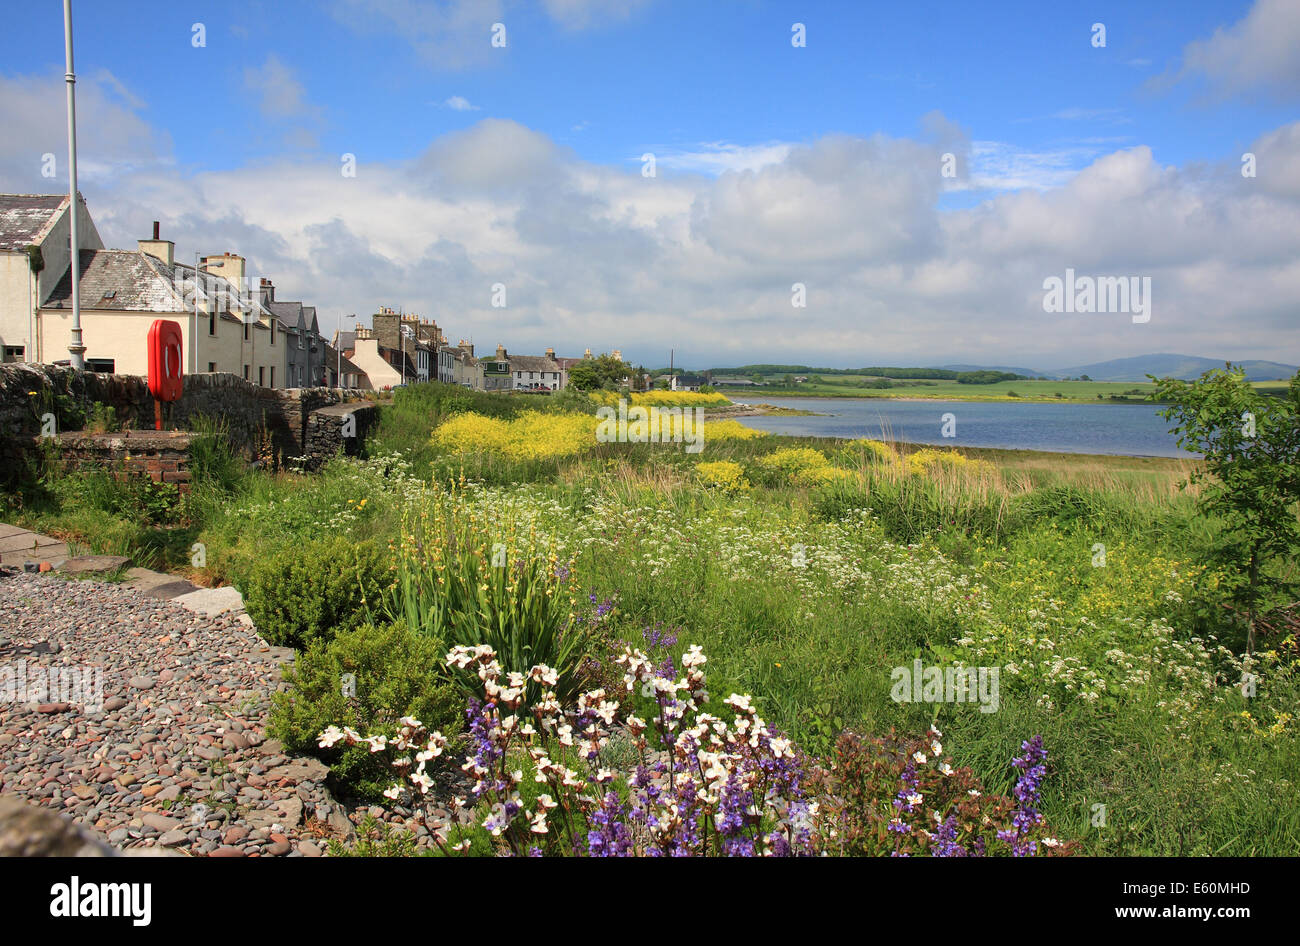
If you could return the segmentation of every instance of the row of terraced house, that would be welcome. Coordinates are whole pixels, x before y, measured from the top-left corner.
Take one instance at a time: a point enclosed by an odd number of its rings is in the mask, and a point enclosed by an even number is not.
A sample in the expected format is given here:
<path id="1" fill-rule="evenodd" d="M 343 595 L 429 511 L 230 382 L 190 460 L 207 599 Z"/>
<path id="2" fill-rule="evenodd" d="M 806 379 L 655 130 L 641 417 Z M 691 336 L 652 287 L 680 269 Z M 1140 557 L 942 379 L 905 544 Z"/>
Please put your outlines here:
<path id="1" fill-rule="evenodd" d="M 244 257 L 230 252 L 196 258 L 193 264 L 176 258 L 174 242 L 161 238 L 159 225 L 133 249 L 106 249 L 80 194 L 77 209 L 80 312 L 86 367 L 97 372 L 147 374 L 147 335 L 155 319 L 170 319 L 180 324 L 187 372 L 229 372 L 261 386 L 276 388 L 323 386 L 382 390 L 433 379 L 480 390 L 552 392 L 567 386 L 569 365 L 580 359 L 559 357 L 549 347 L 542 356 L 511 355 L 499 344 L 493 356 L 476 357 L 473 344 L 462 339 L 454 347 L 435 321 L 384 307 L 372 316 L 372 326 L 322 335 L 316 306 L 277 298 L 273 280 L 248 274 Z M 0 344 L 5 362 L 68 363 L 72 332 L 70 201 L 67 195 L 0 195 Z"/>

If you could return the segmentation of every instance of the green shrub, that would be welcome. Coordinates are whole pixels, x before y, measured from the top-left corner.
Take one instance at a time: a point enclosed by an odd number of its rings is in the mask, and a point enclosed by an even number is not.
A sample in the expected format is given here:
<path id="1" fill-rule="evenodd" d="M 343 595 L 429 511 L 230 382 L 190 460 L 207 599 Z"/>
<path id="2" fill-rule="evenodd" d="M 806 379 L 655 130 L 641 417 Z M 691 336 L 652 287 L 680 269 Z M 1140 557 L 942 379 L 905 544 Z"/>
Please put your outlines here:
<path id="1" fill-rule="evenodd" d="M 330 725 L 349 726 L 363 733 L 395 735 L 400 718 L 410 715 L 449 736 L 460 730 L 464 703 L 458 689 L 448 680 L 442 659 L 447 649 L 441 640 L 410 631 L 402 622 L 378 626 L 368 624 L 338 633 L 330 642 L 317 638 L 284 673 L 289 689 L 273 694 L 269 730 L 290 752 L 314 754 L 329 765 L 338 788 L 358 797 L 377 800 L 395 780 L 388 753 L 371 753 L 366 746 L 319 748 L 318 735 Z"/>
<path id="2" fill-rule="evenodd" d="M 303 648 L 316 639 L 328 640 L 338 633 L 355 629 L 364 621 L 366 604 L 376 599 L 386 575 L 386 560 L 376 542 L 354 542 L 341 536 L 285 546 L 254 566 L 246 580 L 240 582 L 248 612 L 263 636 L 273 644 Z"/>

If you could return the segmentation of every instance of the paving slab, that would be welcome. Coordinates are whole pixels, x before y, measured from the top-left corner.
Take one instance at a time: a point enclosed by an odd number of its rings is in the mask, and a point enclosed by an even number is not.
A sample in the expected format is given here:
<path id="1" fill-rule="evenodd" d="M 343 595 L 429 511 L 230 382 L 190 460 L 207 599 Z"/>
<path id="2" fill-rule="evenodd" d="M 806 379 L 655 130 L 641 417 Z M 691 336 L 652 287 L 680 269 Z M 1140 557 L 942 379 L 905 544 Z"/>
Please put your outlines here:
<path id="1" fill-rule="evenodd" d="M 0 538 L 0 553 L 38 549 L 44 547 L 62 545 L 61 541 L 50 537 L 23 530 L 24 531 Z"/>
<path id="2" fill-rule="evenodd" d="M 65 574 L 100 574 L 110 572 L 130 563 L 130 559 L 126 556 L 112 555 L 85 555 L 66 559 L 61 565 L 57 566 L 57 570 Z"/>
<path id="3" fill-rule="evenodd" d="M 241 593 L 233 586 L 214 588 L 204 588 L 178 596 L 174 600 L 190 610 L 211 617 L 228 612 L 244 612 L 244 604 Z"/>
<path id="4" fill-rule="evenodd" d="M 54 566 L 69 558 L 70 551 L 66 544 L 59 542 L 52 544 L 42 545 L 33 550 L 30 546 L 23 550 L 0 552 L 0 564 L 21 566 L 24 562 L 29 561 L 37 562 L 48 561 Z"/>
<path id="5" fill-rule="evenodd" d="M 199 590 L 198 586 L 172 575 L 143 568 L 137 567 L 128 570 L 125 579 L 122 583 L 123 587 L 132 588 L 149 597 L 170 599 Z"/>

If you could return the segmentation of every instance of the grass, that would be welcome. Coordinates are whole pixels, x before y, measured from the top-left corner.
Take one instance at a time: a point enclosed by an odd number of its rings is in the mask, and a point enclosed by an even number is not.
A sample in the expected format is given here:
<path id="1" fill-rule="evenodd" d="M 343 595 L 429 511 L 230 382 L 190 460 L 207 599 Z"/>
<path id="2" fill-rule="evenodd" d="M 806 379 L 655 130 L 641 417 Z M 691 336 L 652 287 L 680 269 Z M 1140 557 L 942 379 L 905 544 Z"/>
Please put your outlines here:
<path id="1" fill-rule="evenodd" d="M 1294 644 L 1266 639 L 1257 664 L 1258 694 L 1248 699 L 1240 693 L 1242 634 L 1222 606 L 1215 573 L 1199 564 L 1218 533 L 1178 488 L 1192 461 L 975 450 L 951 451 L 967 462 L 907 463 L 922 448 L 862 446 L 807 438 L 710 438 L 702 455 L 686 455 L 678 445 L 596 444 L 579 454 L 492 460 L 455 455 L 436 445 L 432 432 L 449 418 L 470 413 L 514 423 L 529 409 L 558 414 L 584 405 L 575 400 L 494 396 L 431 385 L 400 390 L 384 411 L 364 460 L 337 458 L 315 476 L 242 471 L 232 478 L 218 456 L 173 522 L 128 505 L 99 479 L 51 474 L 7 500 L 3 519 L 105 546 L 140 548 L 166 565 L 188 565 L 190 543 L 204 542 L 209 566 L 197 575 L 207 583 L 243 581 L 267 554 L 327 535 L 396 542 L 403 515 L 424 507 L 432 492 L 448 519 L 533 537 L 535 552 L 570 564 L 583 592 L 615 600 L 614 635 L 634 643 L 652 623 L 678 629 L 679 648 L 698 643 L 708 655 L 711 691 L 752 693 L 765 716 L 813 754 L 825 754 L 840 728 L 919 730 L 936 720 L 957 763 L 971 766 L 992 792 L 1010 789 L 1008 761 L 1034 732 L 1043 734 L 1050 756 L 1042 810 L 1055 829 L 1093 855 L 1286 855 L 1300 847 L 1300 807 L 1294 803 L 1300 751 L 1293 714 L 1300 699 Z M 1001 668 L 1000 702 L 996 713 L 966 704 L 895 703 L 890 696 L 890 670 L 918 660 Z M 698 464 L 732 463 L 751 488 L 708 486 Z"/>

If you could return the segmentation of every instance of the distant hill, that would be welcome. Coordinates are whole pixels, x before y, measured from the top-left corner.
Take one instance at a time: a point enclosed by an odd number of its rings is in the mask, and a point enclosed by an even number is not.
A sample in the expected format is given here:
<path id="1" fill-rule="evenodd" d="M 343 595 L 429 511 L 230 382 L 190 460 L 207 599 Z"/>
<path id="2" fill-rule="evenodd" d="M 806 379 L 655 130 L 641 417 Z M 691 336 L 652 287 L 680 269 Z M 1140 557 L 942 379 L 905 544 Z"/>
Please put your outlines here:
<path id="1" fill-rule="evenodd" d="M 1077 377 L 1085 374 L 1095 381 L 1146 381 L 1146 374 L 1189 380 L 1197 378 L 1207 370 L 1224 367 L 1224 359 L 1218 359 L 1177 354 L 1162 353 L 1123 358 L 1045 373 L 1054 378 Z M 1246 370 L 1247 380 L 1260 381 L 1292 377 L 1296 372 L 1298 367 L 1262 360 L 1245 360 L 1237 363 Z"/>

